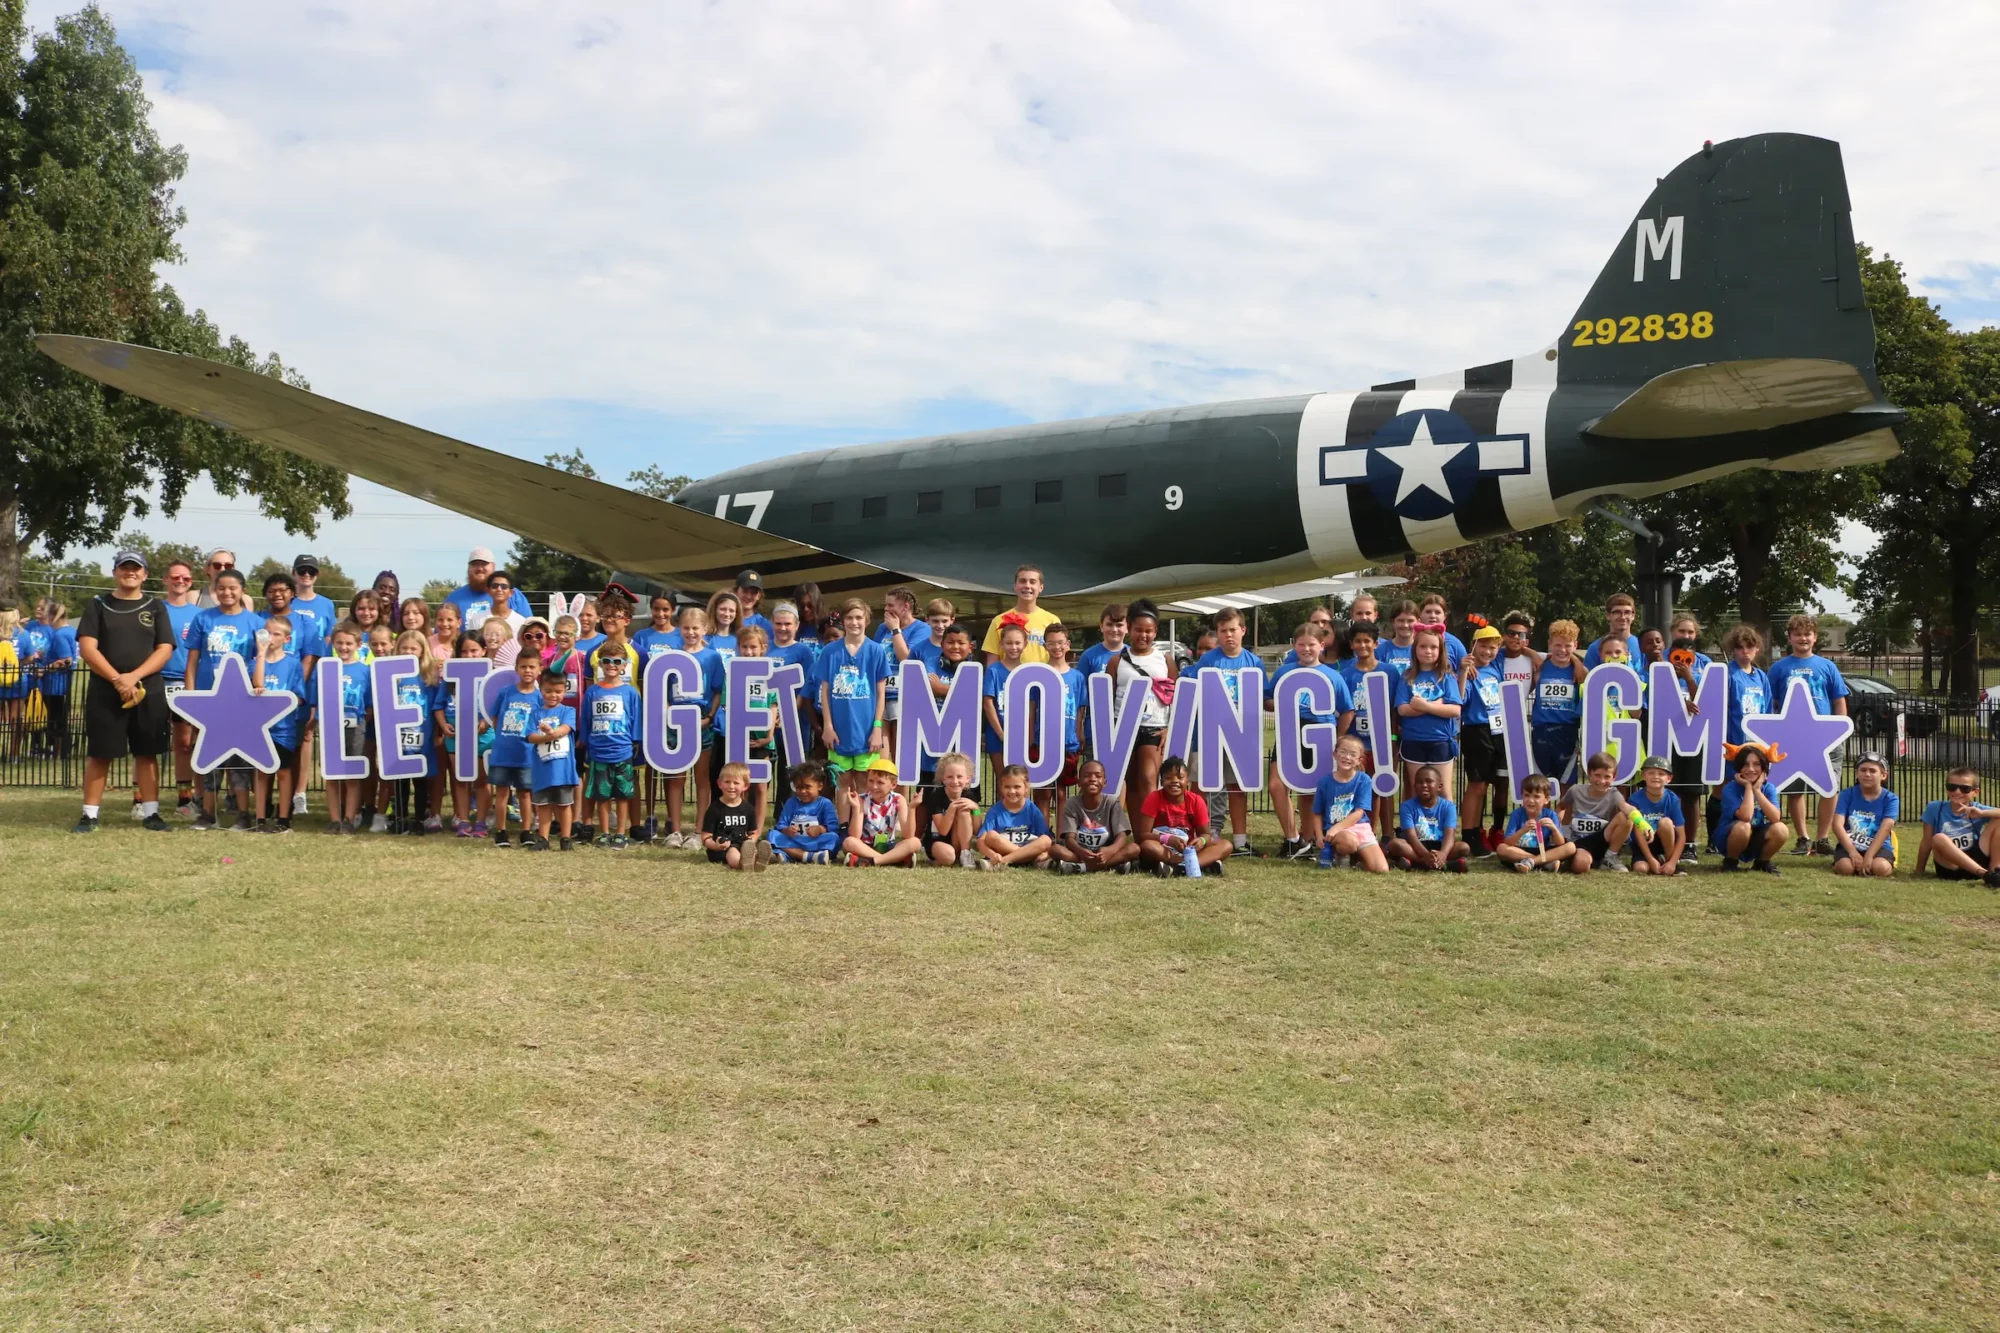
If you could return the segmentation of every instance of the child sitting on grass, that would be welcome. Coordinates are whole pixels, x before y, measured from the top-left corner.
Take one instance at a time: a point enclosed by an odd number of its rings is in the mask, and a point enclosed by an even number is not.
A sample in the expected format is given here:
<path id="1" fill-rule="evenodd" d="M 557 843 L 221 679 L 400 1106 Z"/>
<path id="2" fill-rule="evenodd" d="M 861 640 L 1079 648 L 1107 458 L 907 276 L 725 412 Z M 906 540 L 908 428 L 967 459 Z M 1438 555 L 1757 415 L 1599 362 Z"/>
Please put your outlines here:
<path id="1" fill-rule="evenodd" d="M 939 757 L 935 773 L 936 784 L 926 788 L 917 816 L 917 833 L 932 864 L 943 867 L 958 865 L 970 869 L 978 859 L 973 845 L 980 822 L 980 807 L 968 794 L 973 780 L 973 761 L 968 755 L 953 751 Z M 953 626 L 961 640 L 969 644 L 962 627 Z"/>
<path id="2" fill-rule="evenodd" d="M 1513 865 L 1517 871 L 1530 872 L 1540 869 L 1552 873 L 1560 872 L 1563 864 L 1574 856 L 1577 850 L 1558 820 L 1552 816 L 1548 808 L 1553 784 L 1547 776 L 1538 773 L 1529 775 L 1522 781 L 1520 803 L 1510 812 L 1502 841 L 1495 848 L 1496 857 Z"/>
<path id="3" fill-rule="evenodd" d="M 851 797 L 847 835 L 843 847 L 848 867 L 913 865 L 924 846 L 914 833 L 915 812 L 897 786 L 898 772 L 893 759 L 887 754 L 877 754 L 869 766 L 862 791 Z"/>
<path id="4" fill-rule="evenodd" d="M 1181 875 L 1224 874 L 1220 864 L 1234 852 L 1229 839 L 1210 836 L 1208 810 L 1202 794 L 1189 788 L 1187 761 L 1176 755 L 1162 760 L 1158 773 L 1160 786 L 1143 801 L 1136 831 L 1144 860 L 1161 879 Z"/>
<path id="5" fill-rule="evenodd" d="M 1313 811 L 1318 829 L 1318 862 L 1322 869 L 1357 862 L 1370 873 L 1387 873 L 1388 859 L 1372 827 L 1371 810 L 1375 801 L 1371 776 L 1361 768 L 1368 749 L 1362 737 L 1351 733 L 1342 737 L 1335 747 L 1334 772 L 1321 780 L 1313 796 Z"/>
<path id="6" fill-rule="evenodd" d="M 1714 850 L 1723 856 L 1723 872 L 1735 871 L 1743 860 L 1751 860 L 1756 870 L 1773 875 L 1781 874 L 1771 860 L 1783 847 L 1789 831 L 1766 781 L 1769 763 L 1763 749 L 1753 744 L 1739 747 L 1734 754 L 1735 776 L 1720 787 L 1719 816 L 1713 823 L 1711 838 Z"/>
<path id="7" fill-rule="evenodd" d="M 826 777 L 823 769 L 810 761 L 793 768 L 787 776 L 791 796 L 787 799 L 769 836 L 772 860 L 782 863 L 813 864 L 830 864 L 834 851 L 839 847 L 838 817 L 833 804 L 825 795 Z"/>
<path id="8" fill-rule="evenodd" d="M 1921 875 L 1928 858 L 1936 857 L 1938 879 L 1946 880 L 1982 879 L 1986 887 L 2000 889 L 2000 809 L 1978 804 L 1979 778 L 1976 770 L 1960 767 L 1946 775 L 1947 799 L 1930 802 L 1923 813 L 1924 838 L 1919 847 L 1916 874 Z"/>
<path id="9" fill-rule="evenodd" d="M 1684 809 L 1677 794 L 1669 788 L 1673 765 L 1664 757 L 1655 755 L 1644 758 L 1641 771 L 1641 786 L 1629 795 L 1632 861 L 1632 872 L 1670 876 L 1686 876 L 1680 860 L 1689 834 Z"/>
<path id="10" fill-rule="evenodd" d="M 1132 837 L 1127 814 L 1121 802 L 1105 797 L 1106 772 L 1099 760 L 1083 760 L 1077 771 L 1077 790 L 1064 802 L 1060 822 L 1060 840 L 1054 848 L 1051 869 L 1067 874 L 1107 872 L 1128 874 L 1140 854 L 1138 845 Z"/>
<path id="11" fill-rule="evenodd" d="M 1029 777 L 1027 767 L 1020 765 L 1007 765 L 999 771 L 997 786 L 999 799 L 988 811 L 981 825 L 976 846 L 981 855 L 981 869 L 991 871 L 1022 865 L 1046 866 L 1052 854 L 1053 842 L 1046 819 L 1039 807 L 1029 800 Z"/>
<path id="12" fill-rule="evenodd" d="M 1836 801 L 1832 827 L 1837 842 L 1833 871 L 1842 876 L 1890 877 L 1895 874 L 1897 854 L 1893 828 L 1900 813 L 1900 796 L 1887 789 L 1888 764 L 1880 752 L 1868 751 L 1859 756 L 1855 767 L 1857 783 L 1841 791 Z"/>
<path id="13" fill-rule="evenodd" d="M 709 805 L 700 834 L 700 842 L 709 862 L 748 872 L 761 872 L 774 856 L 772 845 L 757 838 L 759 823 L 754 803 L 748 798 L 751 781 L 748 765 L 740 763 L 725 763 L 716 775 L 716 795 Z"/>
<path id="14" fill-rule="evenodd" d="M 1629 839 L 1632 827 L 1631 806 L 1613 784 L 1617 761 L 1608 751 L 1589 755 L 1585 765 L 1587 782 L 1565 788 L 1558 802 L 1558 815 L 1568 824 L 1577 845 L 1569 867 L 1580 874 L 1598 866 L 1621 874 L 1628 871 L 1616 852 Z M 1606 650 L 1620 651 L 1623 647 L 1614 640 Z"/>
<path id="15" fill-rule="evenodd" d="M 1403 870 L 1466 872 L 1470 846 L 1459 837 L 1459 823 L 1455 802 L 1441 794 L 1444 779 L 1438 766 L 1423 764 L 1414 771 L 1414 796 L 1401 802 L 1398 835 L 1389 840 L 1386 851 Z M 1426 634 L 1419 643 L 1437 646 L 1436 636 Z"/>

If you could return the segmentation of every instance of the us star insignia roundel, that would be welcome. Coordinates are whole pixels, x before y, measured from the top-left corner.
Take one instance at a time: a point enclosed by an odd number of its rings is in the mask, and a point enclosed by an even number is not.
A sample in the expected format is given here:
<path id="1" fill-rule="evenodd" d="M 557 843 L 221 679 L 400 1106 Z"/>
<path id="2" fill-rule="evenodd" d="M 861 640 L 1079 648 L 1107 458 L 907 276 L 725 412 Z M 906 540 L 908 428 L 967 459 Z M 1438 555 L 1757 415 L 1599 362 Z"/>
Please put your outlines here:
<path id="1" fill-rule="evenodd" d="M 1447 410 L 1427 409 L 1401 413 L 1382 425 L 1366 443 L 1320 450 L 1321 485 L 1366 484 L 1378 504 L 1403 518 L 1425 522 L 1446 518 L 1469 500 L 1480 477 L 1528 473 L 1528 435 L 1520 434 L 1480 436 L 1464 418 Z"/>

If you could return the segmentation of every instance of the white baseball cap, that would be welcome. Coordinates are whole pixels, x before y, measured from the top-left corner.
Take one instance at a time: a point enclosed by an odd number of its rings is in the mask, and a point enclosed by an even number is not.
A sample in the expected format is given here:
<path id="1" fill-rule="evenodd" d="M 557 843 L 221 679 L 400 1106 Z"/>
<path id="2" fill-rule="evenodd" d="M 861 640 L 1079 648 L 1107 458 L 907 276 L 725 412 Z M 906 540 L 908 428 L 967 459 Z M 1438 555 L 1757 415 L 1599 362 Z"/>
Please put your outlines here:
<path id="1" fill-rule="evenodd" d="M 496 563 L 494 553 L 489 548 L 477 547 L 471 550 L 468 557 L 468 563 L 481 562 L 492 564 Z"/>

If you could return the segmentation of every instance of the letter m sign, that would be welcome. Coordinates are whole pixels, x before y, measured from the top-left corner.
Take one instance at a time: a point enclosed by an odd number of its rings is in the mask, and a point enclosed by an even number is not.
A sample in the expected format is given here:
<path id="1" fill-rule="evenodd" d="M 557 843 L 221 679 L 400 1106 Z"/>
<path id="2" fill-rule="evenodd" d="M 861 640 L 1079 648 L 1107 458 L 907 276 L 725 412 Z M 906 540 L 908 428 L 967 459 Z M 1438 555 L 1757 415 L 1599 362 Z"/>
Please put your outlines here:
<path id="1" fill-rule="evenodd" d="M 1652 218 L 1642 217 L 1636 221 L 1634 283 L 1643 282 L 1649 253 L 1652 260 L 1668 259 L 1670 280 L 1681 279 L 1684 216 L 1676 215 L 1666 219 L 1663 227 L 1657 226 Z"/>

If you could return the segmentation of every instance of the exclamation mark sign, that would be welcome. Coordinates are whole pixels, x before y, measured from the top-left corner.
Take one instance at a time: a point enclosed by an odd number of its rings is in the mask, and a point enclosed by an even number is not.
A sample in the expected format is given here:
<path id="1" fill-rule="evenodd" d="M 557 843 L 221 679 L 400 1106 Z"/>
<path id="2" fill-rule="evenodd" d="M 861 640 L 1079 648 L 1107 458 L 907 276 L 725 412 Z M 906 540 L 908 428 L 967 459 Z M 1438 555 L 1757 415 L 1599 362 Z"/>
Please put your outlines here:
<path id="1" fill-rule="evenodd" d="M 1372 752 L 1374 769 L 1373 788 L 1377 796 L 1392 797 L 1399 787 L 1391 746 L 1391 733 L 1394 717 L 1390 693 L 1390 677 L 1385 671 L 1370 671 L 1362 679 L 1364 703 L 1369 719 L 1368 737 Z"/>

